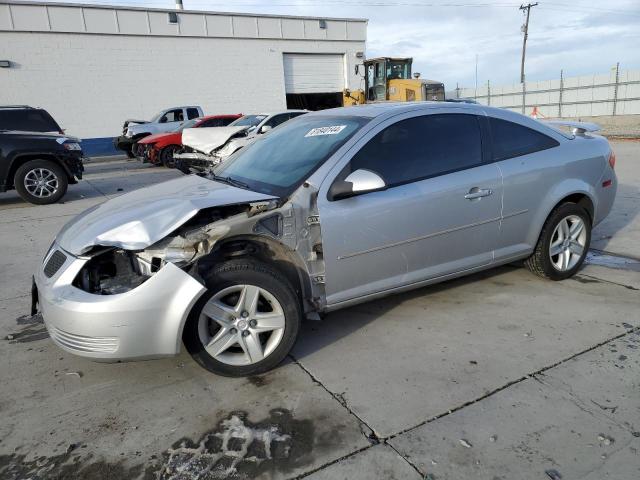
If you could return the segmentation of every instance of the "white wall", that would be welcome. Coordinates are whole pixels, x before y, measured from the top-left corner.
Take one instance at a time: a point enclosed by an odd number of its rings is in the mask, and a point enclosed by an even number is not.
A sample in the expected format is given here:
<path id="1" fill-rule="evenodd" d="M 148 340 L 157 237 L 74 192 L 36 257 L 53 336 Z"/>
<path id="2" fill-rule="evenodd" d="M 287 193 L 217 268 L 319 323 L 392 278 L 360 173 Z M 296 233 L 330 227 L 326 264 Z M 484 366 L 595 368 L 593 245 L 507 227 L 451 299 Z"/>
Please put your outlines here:
<path id="1" fill-rule="evenodd" d="M 147 119 L 163 108 L 186 104 L 202 105 L 206 113 L 253 113 L 285 108 L 283 53 L 337 53 L 345 56 L 345 87 L 360 88 L 361 78 L 354 74 L 355 65 L 362 62 L 355 53 L 365 51 L 367 21 L 360 19 L 325 19 L 326 28 L 320 28 L 319 18 L 186 11 L 178 12 L 178 25 L 168 23 L 168 10 L 102 6 L 41 4 L 33 2 L 0 3 L 0 60 L 9 60 L 12 68 L 0 68 L 0 104 L 26 104 L 46 108 L 70 134 L 85 138 L 109 137 L 120 135 L 123 121 L 128 118 Z"/>
<path id="2" fill-rule="evenodd" d="M 364 42 L 316 41 L 217 38 L 213 39 L 136 36 L 92 35 L 52 33 L 0 32 L 0 59 L 10 59 L 15 66 L 0 70 L 0 104 L 26 104 L 45 107 L 69 133 L 84 138 L 117 136 L 126 117 L 147 119 L 162 108 L 184 104 L 200 104 L 207 113 L 251 113 L 285 108 L 283 52 L 345 53 L 349 88 L 359 88 L 360 78 L 353 74 L 357 51 L 364 51 Z"/>

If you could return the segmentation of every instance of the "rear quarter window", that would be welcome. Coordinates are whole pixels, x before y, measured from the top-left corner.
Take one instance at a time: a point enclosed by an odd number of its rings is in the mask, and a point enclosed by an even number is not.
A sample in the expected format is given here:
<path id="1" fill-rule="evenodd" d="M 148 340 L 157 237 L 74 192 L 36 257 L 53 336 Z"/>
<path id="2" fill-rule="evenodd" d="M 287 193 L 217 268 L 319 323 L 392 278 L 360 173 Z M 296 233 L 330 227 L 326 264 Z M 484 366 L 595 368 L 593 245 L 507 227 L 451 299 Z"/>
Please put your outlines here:
<path id="1" fill-rule="evenodd" d="M 558 146 L 559 142 L 548 136 L 532 129 L 513 122 L 490 117 L 489 119 L 492 142 L 493 158 L 495 161 L 507 159 L 549 149 Z"/>

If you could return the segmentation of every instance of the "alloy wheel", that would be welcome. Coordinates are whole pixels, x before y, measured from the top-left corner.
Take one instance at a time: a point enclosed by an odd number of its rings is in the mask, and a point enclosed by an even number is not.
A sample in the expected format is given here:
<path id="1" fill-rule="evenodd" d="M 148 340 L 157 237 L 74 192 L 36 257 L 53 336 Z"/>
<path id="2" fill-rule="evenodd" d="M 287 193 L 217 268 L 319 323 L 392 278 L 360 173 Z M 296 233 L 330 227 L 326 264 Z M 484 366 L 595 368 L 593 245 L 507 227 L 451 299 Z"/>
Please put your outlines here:
<path id="1" fill-rule="evenodd" d="M 576 215 L 571 215 L 564 218 L 558 223 L 553 232 L 549 248 L 549 253 L 552 264 L 556 270 L 563 272 L 570 270 L 576 266 L 584 254 L 587 240 L 587 230 L 584 220 L 580 217 Z"/>
<path id="2" fill-rule="evenodd" d="M 54 172 L 46 168 L 39 167 L 31 170 L 24 176 L 24 186 L 28 193 L 39 198 L 44 198 L 52 196 L 58 191 L 59 185 L 58 178 Z"/>
<path id="3" fill-rule="evenodd" d="M 234 285 L 218 292 L 210 298 L 203 308 L 198 322 L 198 333 L 205 350 L 215 359 L 228 365 L 252 365 L 268 357 L 277 347 L 283 338 L 286 320 L 282 307 L 275 297 L 265 289 L 252 285 Z"/>

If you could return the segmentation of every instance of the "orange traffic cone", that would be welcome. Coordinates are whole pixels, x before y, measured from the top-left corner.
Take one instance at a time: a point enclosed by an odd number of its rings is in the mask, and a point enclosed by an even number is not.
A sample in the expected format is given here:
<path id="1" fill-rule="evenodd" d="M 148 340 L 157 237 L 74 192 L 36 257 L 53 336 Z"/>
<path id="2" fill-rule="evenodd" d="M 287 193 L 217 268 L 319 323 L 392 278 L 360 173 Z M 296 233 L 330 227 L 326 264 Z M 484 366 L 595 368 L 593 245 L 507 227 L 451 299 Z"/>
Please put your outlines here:
<path id="1" fill-rule="evenodd" d="M 545 118 L 545 114 L 544 116 L 539 110 L 537 106 L 534 106 L 530 116 L 537 119 L 538 118 Z"/>

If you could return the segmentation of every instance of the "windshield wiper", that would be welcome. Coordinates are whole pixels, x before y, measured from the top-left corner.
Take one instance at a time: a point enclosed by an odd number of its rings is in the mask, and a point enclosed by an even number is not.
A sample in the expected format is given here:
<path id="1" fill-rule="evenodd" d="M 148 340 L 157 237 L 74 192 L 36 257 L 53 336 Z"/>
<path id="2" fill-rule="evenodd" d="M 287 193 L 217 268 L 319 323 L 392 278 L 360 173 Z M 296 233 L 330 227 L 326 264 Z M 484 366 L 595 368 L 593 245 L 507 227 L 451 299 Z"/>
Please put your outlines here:
<path id="1" fill-rule="evenodd" d="M 234 179 L 228 176 L 226 177 L 217 175 L 213 173 L 211 173 L 213 180 L 228 184 L 234 186 L 246 189 L 250 189 L 249 185 L 236 179 Z"/>

